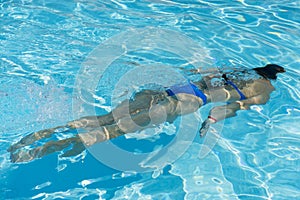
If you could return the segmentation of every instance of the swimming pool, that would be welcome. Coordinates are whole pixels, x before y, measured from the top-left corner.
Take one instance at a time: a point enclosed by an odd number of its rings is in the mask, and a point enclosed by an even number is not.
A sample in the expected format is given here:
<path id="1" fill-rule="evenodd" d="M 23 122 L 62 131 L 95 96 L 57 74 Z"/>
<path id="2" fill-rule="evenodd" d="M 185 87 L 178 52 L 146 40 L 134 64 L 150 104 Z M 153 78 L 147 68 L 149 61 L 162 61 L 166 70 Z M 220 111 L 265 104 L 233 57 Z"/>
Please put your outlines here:
<path id="1" fill-rule="evenodd" d="M 0 152 L 1 188 L 0 199 L 143 199 L 300 199 L 300 150 L 299 146 L 300 142 L 299 68 L 300 22 L 300 3 L 292 1 L 265 1 L 261 2 L 248 0 L 228 1 L 164 1 L 160 0 L 148 1 L 123 0 L 103 1 L 84 1 L 80 0 L 59 2 L 52 0 L 27 0 L 17 1 L 0 1 L 1 24 L 0 29 L 1 54 L 0 102 Z M 23 136 L 38 130 L 64 124 L 77 116 L 87 114 L 74 112 L 77 100 L 73 93 L 78 75 L 88 57 L 106 41 L 111 41 L 128 31 L 139 36 L 138 31 L 149 28 L 158 30 L 173 31 L 175 37 L 188 37 L 201 47 L 200 60 L 201 67 L 211 69 L 217 66 L 259 67 L 268 63 L 275 63 L 284 66 L 288 72 L 279 76 L 278 81 L 274 84 L 276 91 L 272 93 L 270 101 L 265 105 L 252 107 L 251 111 L 239 112 L 237 117 L 225 120 L 220 138 L 210 154 L 203 158 L 199 158 L 199 151 L 204 141 L 196 137 L 184 154 L 173 162 L 151 172 L 120 171 L 101 163 L 89 152 L 67 159 L 58 158 L 58 154 L 53 154 L 29 163 L 14 164 L 9 161 L 9 155 L 6 149 Z M 86 112 L 106 113 L 110 108 L 112 92 L 116 83 L 129 71 L 141 66 L 173 66 L 175 71 L 183 72 L 190 67 L 183 58 L 165 49 L 149 49 L 129 52 L 115 60 L 97 86 L 95 96 L 86 94 L 86 98 L 94 102 L 93 106 L 84 107 Z M 151 151 L 155 146 L 155 141 L 166 143 L 174 136 L 174 127 L 170 126 L 158 131 L 163 132 L 160 137 L 156 135 L 144 140 L 131 140 L 132 149 L 136 148 L 140 151 Z M 125 149 L 126 138 L 121 137 L 114 142 Z M 209 106 L 200 109 L 200 117 L 206 116 Z M 152 40 L 164 42 L 163 38 L 149 36 Z"/>

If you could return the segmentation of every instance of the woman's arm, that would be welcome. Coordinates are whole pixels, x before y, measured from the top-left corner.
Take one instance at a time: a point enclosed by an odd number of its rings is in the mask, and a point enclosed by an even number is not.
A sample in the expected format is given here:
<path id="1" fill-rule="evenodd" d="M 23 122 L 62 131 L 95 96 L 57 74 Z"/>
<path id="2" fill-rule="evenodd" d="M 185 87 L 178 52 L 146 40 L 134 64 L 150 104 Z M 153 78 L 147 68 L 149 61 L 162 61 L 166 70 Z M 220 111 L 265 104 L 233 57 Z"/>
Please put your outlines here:
<path id="1" fill-rule="evenodd" d="M 249 110 L 251 105 L 260 105 L 264 104 L 268 101 L 270 97 L 270 93 L 264 93 L 244 100 L 236 101 L 232 103 L 226 105 L 214 107 L 210 112 L 208 117 L 202 124 L 202 126 L 200 130 L 200 135 L 202 138 L 206 134 L 208 130 L 210 125 L 227 118 L 231 117 L 236 116 L 236 112 L 239 110 Z"/>

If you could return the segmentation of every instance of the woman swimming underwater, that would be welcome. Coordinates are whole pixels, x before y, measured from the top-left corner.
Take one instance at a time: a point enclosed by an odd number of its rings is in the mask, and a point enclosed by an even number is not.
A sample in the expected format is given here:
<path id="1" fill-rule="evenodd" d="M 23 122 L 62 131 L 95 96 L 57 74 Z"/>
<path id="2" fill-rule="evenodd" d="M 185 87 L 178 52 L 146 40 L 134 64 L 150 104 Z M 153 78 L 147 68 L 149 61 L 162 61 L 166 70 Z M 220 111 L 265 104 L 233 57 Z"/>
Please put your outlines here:
<path id="1" fill-rule="evenodd" d="M 125 134 L 143 130 L 143 129 L 166 122 L 172 122 L 179 116 L 197 111 L 200 107 L 210 102 L 229 102 L 226 105 L 214 107 L 210 112 L 207 118 L 202 124 L 200 131 L 200 136 L 203 137 L 207 132 L 210 125 L 226 118 L 235 116 L 238 110 L 245 110 L 249 109 L 251 105 L 265 104 L 270 98 L 270 93 L 275 89 L 272 85 L 270 80 L 276 80 L 277 74 L 285 72 L 283 67 L 273 64 L 269 64 L 264 67 L 244 70 L 240 70 L 222 71 L 217 74 L 212 74 L 204 77 L 198 82 L 189 82 L 185 84 L 172 86 L 163 91 L 143 90 L 135 94 L 134 98 L 126 100 L 119 105 L 110 113 L 100 116 L 90 116 L 81 118 L 70 122 L 65 125 L 43 130 L 29 134 L 16 143 L 10 146 L 8 150 L 11 154 L 11 162 L 24 162 L 39 158 L 54 152 L 58 152 L 71 147 L 72 148 L 64 152 L 62 156 L 72 156 L 77 155 L 93 144 L 111 139 Z M 86 133 L 79 133 L 69 138 L 56 141 L 49 141 L 40 146 L 37 143 L 43 139 L 52 137 L 54 134 L 67 132 L 77 129 L 81 129 L 86 130 Z M 212 84 L 214 79 L 222 80 L 217 84 Z"/>

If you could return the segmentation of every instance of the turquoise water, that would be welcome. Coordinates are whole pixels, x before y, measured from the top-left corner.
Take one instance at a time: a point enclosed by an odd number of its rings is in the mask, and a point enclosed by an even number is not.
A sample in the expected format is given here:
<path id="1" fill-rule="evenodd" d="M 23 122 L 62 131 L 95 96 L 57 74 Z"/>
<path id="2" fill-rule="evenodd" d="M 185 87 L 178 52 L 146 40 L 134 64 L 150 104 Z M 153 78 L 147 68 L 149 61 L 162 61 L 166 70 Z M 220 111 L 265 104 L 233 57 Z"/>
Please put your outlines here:
<path id="1" fill-rule="evenodd" d="M 300 3 L 292 1 L 182 1 L 136 1 L 132 0 L 96 1 L 16 1 L 0 1 L 0 57 L 0 154 L 0 199 L 174 199 L 300 199 L 300 124 L 300 90 L 299 46 L 300 42 Z M 67 159 L 58 158 L 58 154 L 53 154 L 29 163 L 14 164 L 9 161 L 9 155 L 6 150 L 10 145 L 31 132 L 64 124 L 74 118 L 72 103 L 77 105 L 73 94 L 78 73 L 86 59 L 95 48 L 112 37 L 134 28 L 150 27 L 175 31 L 190 38 L 203 48 L 200 57 L 207 58 L 201 61 L 202 67 L 210 69 L 220 66 L 245 67 L 249 68 L 262 66 L 268 63 L 275 63 L 285 67 L 288 72 L 280 75 L 277 81 L 273 83 L 276 89 L 266 105 L 253 106 L 251 110 L 238 113 L 237 117 L 225 120 L 220 139 L 210 154 L 203 158 L 198 157 L 203 141 L 197 137 L 184 154 L 177 160 L 153 172 L 123 172 L 107 166 L 97 160 L 89 152 Z M 96 94 L 96 114 L 105 114 L 110 108 L 110 97 L 115 83 L 129 70 L 142 65 L 157 64 L 173 66 L 175 70 L 184 73 L 190 67 L 185 60 L 171 53 L 153 49 L 147 51 L 129 52 L 112 63 L 111 70 L 98 84 Z M 163 131 L 159 138 L 139 140 L 129 139 L 131 148 L 136 148 L 140 151 L 150 151 L 159 142 L 168 142 L 174 135 L 171 127 Z M 200 109 L 201 117 L 206 117 L 210 105 Z M 121 137 L 114 142 L 121 146 L 127 143 L 126 138 Z M 86 113 L 74 113 L 80 116 L 90 112 L 91 107 L 85 107 Z"/>

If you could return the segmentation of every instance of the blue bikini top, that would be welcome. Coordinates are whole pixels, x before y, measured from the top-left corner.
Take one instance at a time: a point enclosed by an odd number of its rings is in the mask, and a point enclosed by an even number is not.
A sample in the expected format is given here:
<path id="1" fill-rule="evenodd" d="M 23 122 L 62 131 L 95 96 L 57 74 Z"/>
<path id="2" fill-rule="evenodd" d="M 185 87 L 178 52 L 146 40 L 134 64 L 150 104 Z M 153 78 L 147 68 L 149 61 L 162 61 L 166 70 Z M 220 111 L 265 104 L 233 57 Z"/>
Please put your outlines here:
<path id="1" fill-rule="evenodd" d="M 230 85 L 237 91 L 240 96 L 240 100 L 243 100 L 248 99 L 246 97 L 239 89 L 235 84 L 226 77 L 226 74 L 223 74 L 222 77 L 225 81 L 226 84 Z"/>
<path id="2" fill-rule="evenodd" d="M 230 85 L 237 91 L 240 96 L 240 100 L 245 100 L 246 98 L 246 97 L 238 88 L 234 83 L 228 80 L 225 82 Z"/>
<path id="3" fill-rule="evenodd" d="M 182 85 L 176 85 L 172 86 L 168 89 L 166 91 L 169 96 L 173 96 L 177 94 L 182 93 L 191 94 L 196 96 L 202 99 L 203 105 L 207 103 L 207 98 L 205 94 L 200 90 L 199 89 L 196 85 L 189 81 L 188 84 Z"/>

